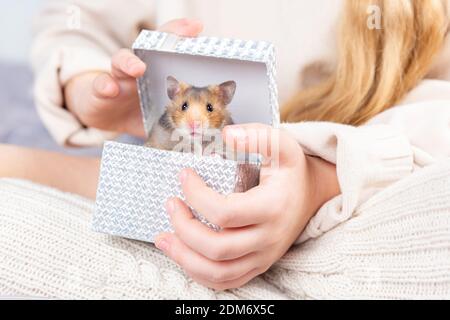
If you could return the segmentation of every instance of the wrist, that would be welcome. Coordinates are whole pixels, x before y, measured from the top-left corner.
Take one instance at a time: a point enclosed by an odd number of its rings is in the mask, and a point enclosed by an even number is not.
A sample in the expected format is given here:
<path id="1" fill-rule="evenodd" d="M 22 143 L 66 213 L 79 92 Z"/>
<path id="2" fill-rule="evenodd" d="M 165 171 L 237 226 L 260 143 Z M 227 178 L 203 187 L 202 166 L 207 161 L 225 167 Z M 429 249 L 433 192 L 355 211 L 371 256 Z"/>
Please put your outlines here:
<path id="1" fill-rule="evenodd" d="M 306 160 L 309 176 L 310 174 L 310 183 L 309 187 L 310 193 L 310 204 L 308 212 L 310 218 L 315 215 L 320 208 L 327 202 L 341 193 L 336 171 L 336 166 L 320 158 L 310 156 L 306 156 Z"/>

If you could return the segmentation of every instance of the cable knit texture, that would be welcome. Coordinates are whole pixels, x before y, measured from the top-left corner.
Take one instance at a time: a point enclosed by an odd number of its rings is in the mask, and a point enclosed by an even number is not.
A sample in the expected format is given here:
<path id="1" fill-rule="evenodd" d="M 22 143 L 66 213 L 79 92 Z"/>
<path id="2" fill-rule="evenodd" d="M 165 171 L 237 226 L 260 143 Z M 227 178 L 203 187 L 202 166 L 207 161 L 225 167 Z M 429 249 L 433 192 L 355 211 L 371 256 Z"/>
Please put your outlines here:
<path id="1" fill-rule="evenodd" d="M 261 299 L 360 298 L 450 298 L 450 165 L 449 161 L 424 168 L 378 193 L 356 209 L 352 218 L 340 224 L 320 237 L 294 247 L 266 273 L 239 289 L 216 293 L 193 282 L 172 262 L 150 244 L 94 233 L 89 229 L 94 203 L 82 198 L 23 181 L 0 179 L 0 295 L 7 296 L 86 299 L 91 298 L 185 299 L 222 298 L 226 299 L 251 298 Z"/>

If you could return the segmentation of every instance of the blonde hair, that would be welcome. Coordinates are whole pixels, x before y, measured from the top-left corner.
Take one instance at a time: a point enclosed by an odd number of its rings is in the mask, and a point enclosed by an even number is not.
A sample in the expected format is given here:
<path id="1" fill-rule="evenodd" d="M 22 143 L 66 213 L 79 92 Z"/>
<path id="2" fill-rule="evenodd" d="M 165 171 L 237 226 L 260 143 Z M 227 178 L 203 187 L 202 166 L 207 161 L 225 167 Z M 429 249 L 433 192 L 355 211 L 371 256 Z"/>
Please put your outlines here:
<path id="1" fill-rule="evenodd" d="M 337 67 L 324 82 L 301 91 L 284 106 L 281 113 L 282 119 L 289 122 L 308 121 L 328 121 L 356 125 L 363 124 L 379 113 L 393 106 L 424 78 L 431 66 L 434 59 L 443 46 L 448 29 L 447 0 L 346 0 L 339 31 Z M 372 29 L 367 26 L 368 8 L 374 4 L 381 9 L 381 29 Z"/>

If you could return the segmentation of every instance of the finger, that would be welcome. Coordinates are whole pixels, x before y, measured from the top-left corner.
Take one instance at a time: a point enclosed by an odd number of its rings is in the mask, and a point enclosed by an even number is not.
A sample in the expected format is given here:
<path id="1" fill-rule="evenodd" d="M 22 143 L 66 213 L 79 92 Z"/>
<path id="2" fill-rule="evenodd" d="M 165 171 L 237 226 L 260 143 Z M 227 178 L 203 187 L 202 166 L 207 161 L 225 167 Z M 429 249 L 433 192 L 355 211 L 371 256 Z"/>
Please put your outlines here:
<path id="1" fill-rule="evenodd" d="M 210 259 L 216 261 L 222 261 L 233 260 L 261 250 L 272 245 L 270 234 L 266 232 L 261 226 L 235 229 L 224 229 L 219 232 L 216 232 L 203 224 L 193 216 L 191 211 L 188 206 L 179 199 L 171 199 L 167 205 L 171 223 L 177 236 L 187 245 L 193 250 Z"/>
<path id="2" fill-rule="evenodd" d="M 111 72 L 114 77 L 120 79 L 132 78 L 136 78 L 140 77 L 145 73 L 146 67 L 145 63 L 143 62 L 135 55 L 128 49 L 122 49 L 112 57 L 112 70 Z"/>
<path id="3" fill-rule="evenodd" d="M 248 273 L 237 279 L 228 281 L 220 282 L 215 282 L 206 280 L 195 276 L 188 273 L 189 276 L 196 282 L 206 287 L 213 289 L 217 291 L 223 291 L 225 290 L 239 288 L 243 286 L 259 275 L 265 272 L 259 268 L 255 268 L 248 272 Z"/>
<path id="4" fill-rule="evenodd" d="M 273 128 L 267 125 L 259 124 L 244 124 L 240 125 L 233 125 L 225 127 L 223 131 L 223 138 L 228 148 L 240 152 L 261 154 L 272 166 L 275 163 L 295 163 L 297 159 L 298 154 L 294 151 L 300 148 L 296 141 L 290 137 L 287 133 L 281 130 Z"/>
<path id="5" fill-rule="evenodd" d="M 164 253 L 181 267 L 186 273 L 199 279 L 213 283 L 218 283 L 232 281 L 240 278 L 256 267 L 261 259 L 259 255 L 249 255 L 243 258 L 234 261 L 218 262 L 212 261 L 200 255 L 184 244 L 182 240 L 178 238 L 176 234 L 160 234 L 155 243 L 157 247 L 161 249 Z"/>
<path id="6" fill-rule="evenodd" d="M 203 25 L 201 21 L 192 19 L 175 19 L 177 20 L 172 20 L 161 26 L 158 30 L 162 32 L 173 33 L 179 36 L 188 37 L 196 37 L 201 33 L 203 29 Z"/>
<path id="7" fill-rule="evenodd" d="M 101 73 L 94 79 L 93 84 L 93 93 L 96 97 L 101 99 L 108 98 L 113 98 L 117 96 L 120 92 L 120 90 L 119 86 L 115 80 L 107 73 Z"/>
<path id="8" fill-rule="evenodd" d="M 266 186 L 260 185 L 251 189 L 244 193 L 233 193 L 226 196 L 220 194 L 207 186 L 203 180 L 192 169 L 184 169 L 180 174 L 181 187 L 187 203 L 209 221 L 223 228 L 232 228 L 241 227 L 263 223 L 272 218 L 278 211 L 278 205 L 281 200 L 275 198 L 279 194 L 266 189 Z"/>

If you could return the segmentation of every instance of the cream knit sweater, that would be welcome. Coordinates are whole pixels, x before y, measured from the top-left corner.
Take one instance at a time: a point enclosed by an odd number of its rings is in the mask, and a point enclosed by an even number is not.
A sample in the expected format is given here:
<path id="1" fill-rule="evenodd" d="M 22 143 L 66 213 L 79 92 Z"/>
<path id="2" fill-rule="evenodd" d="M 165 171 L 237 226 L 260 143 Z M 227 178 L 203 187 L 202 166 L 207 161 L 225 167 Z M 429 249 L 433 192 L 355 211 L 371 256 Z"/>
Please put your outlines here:
<path id="1" fill-rule="evenodd" d="M 317 237 L 354 216 L 357 207 L 385 188 L 417 171 L 438 161 L 450 161 L 450 100 L 442 100 L 417 103 L 393 108 L 374 117 L 367 125 L 356 127 L 324 122 L 311 122 L 287 124 L 283 124 L 281 128 L 288 131 L 299 143 L 307 154 L 318 156 L 336 165 L 336 170 L 340 187 L 341 194 L 323 205 L 311 220 L 303 233 L 296 243 L 300 243 L 312 238 Z"/>
<path id="2" fill-rule="evenodd" d="M 0 179 L 0 296 L 76 299 L 126 298 L 149 299 L 250 299 L 383 298 L 423 298 L 450 299 L 450 163 L 446 161 L 426 168 L 387 188 L 356 209 L 354 217 L 318 238 L 294 247 L 266 273 L 239 289 L 217 293 L 193 282 L 171 261 L 151 245 L 143 243 L 95 233 L 89 229 L 94 203 L 79 197 L 23 181 Z"/>

